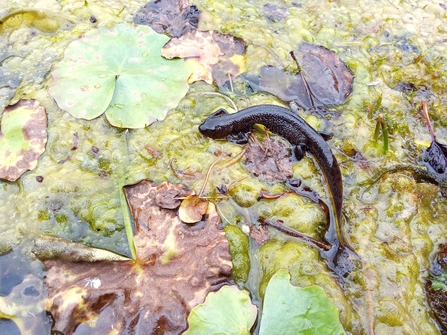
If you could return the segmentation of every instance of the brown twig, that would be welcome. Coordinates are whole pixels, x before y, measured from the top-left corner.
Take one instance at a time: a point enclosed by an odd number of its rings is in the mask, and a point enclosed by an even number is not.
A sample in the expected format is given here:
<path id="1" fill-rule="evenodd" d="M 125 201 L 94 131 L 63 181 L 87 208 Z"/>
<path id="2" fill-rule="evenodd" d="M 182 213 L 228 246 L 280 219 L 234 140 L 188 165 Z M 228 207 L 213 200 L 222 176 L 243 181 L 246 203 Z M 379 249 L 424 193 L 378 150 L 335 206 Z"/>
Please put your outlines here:
<path id="1" fill-rule="evenodd" d="M 246 145 L 243 150 L 237 155 L 233 158 L 229 160 L 229 161 L 222 165 L 217 168 L 216 167 L 216 171 L 218 171 L 222 169 L 226 168 L 234 164 L 238 161 L 243 157 L 247 150 L 247 149 Z"/>
<path id="2" fill-rule="evenodd" d="M 332 247 L 329 245 L 323 242 L 317 240 L 307 235 L 301 233 L 297 231 L 290 228 L 286 227 L 279 223 L 274 222 L 270 220 L 262 220 L 262 224 L 263 223 L 276 229 L 290 236 L 296 237 L 297 238 L 308 243 L 317 248 L 324 251 L 329 251 Z"/>
<path id="3" fill-rule="evenodd" d="M 219 158 L 211 164 L 207 172 L 204 182 L 200 191 L 198 195 L 198 197 L 201 197 L 205 189 L 207 182 L 208 184 L 209 177 L 211 173 L 212 169 L 216 164 L 222 160 L 221 156 L 220 158 Z"/>

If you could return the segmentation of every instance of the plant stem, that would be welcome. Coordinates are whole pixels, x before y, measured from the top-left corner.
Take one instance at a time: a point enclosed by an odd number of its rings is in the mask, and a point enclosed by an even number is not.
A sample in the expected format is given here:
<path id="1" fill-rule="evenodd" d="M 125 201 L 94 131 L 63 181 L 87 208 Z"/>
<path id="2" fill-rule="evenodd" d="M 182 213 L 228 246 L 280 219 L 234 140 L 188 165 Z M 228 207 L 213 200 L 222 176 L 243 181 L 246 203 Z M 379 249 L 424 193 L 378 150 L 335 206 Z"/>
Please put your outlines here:
<path id="1" fill-rule="evenodd" d="M 436 135 L 435 135 L 433 127 L 432 127 L 430 119 L 428 113 L 426 101 L 422 103 L 422 108 L 424 116 L 426 120 L 427 124 L 429 128 L 429 130 L 432 136 L 432 140 L 435 142 L 437 142 Z"/>
<path id="2" fill-rule="evenodd" d="M 383 140 L 383 150 L 385 155 L 388 151 L 389 147 L 389 140 L 387 127 L 385 122 L 385 118 L 383 114 L 379 114 L 377 118 L 377 120 L 374 135 L 374 144 L 377 145 L 380 132 L 380 128 L 382 130 Z"/>

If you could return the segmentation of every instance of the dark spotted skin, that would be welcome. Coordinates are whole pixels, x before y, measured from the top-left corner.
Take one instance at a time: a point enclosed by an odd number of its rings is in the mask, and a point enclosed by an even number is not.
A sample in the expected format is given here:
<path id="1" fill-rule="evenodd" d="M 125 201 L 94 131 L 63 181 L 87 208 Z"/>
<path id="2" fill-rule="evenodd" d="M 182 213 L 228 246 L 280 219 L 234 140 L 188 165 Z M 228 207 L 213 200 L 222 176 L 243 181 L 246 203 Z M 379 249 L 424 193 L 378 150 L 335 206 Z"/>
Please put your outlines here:
<path id="1" fill-rule="evenodd" d="M 246 134 L 250 132 L 255 124 L 262 124 L 270 131 L 283 137 L 289 141 L 294 146 L 300 150 L 296 156 L 303 156 L 303 148 L 314 156 L 324 176 L 327 183 L 331 201 L 333 216 L 327 237 L 329 243 L 335 246 L 347 247 L 351 249 L 345 240 L 341 224 L 341 214 L 343 202 L 343 187 L 342 178 L 338 163 L 330 148 L 322 136 L 300 117 L 289 109 L 283 107 L 272 105 L 260 105 L 247 108 L 233 114 L 229 114 L 223 108 L 210 115 L 199 127 L 199 131 L 204 135 L 214 139 L 229 139 L 240 143 L 244 141 L 239 140 Z"/>

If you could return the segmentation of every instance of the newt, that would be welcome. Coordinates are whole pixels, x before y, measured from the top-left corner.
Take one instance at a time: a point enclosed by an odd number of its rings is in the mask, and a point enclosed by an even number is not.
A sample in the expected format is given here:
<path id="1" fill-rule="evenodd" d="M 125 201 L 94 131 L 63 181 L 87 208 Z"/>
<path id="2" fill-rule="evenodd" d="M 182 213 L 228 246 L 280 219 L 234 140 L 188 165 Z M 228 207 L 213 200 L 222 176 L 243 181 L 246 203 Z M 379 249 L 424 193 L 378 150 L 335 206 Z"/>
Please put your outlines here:
<path id="1" fill-rule="evenodd" d="M 326 238 L 330 244 L 336 247 L 346 247 L 355 252 L 345 239 L 342 226 L 343 186 L 341 172 L 337 161 L 325 139 L 302 118 L 287 108 L 274 105 L 258 105 L 244 109 L 232 114 L 223 109 L 219 109 L 208 117 L 199 127 L 199 131 L 205 136 L 214 139 L 226 139 L 239 144 L 248 142 L 247 136 L 255 124 L 264 125 L 268 130 L 285 138 L 295 147 L 295 157 L 299 160 L 303 157 L 306 151 L 314 156 L 325 178 L 331 201 L 331 220 Z"/>

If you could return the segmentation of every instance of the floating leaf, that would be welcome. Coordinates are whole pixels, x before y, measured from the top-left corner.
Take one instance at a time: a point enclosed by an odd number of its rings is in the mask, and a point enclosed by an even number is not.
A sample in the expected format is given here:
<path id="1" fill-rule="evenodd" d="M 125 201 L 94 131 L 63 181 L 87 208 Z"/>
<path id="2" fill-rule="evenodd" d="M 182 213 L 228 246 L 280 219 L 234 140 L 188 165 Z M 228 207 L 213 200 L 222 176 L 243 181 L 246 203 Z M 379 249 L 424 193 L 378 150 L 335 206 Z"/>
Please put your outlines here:
<path id="1" fill-rule="evenodd" d="M 285 270 L 279 270 L 270 280 L 265 293 L 260 331 L 260 335 L 306 334 L 321 335 L 336 335 L 345 334 L 344 330 L 339 320 L 339 313 L 337 309 L 328 298 L 323 289 L 317 286 L 310 286 L 303 288 L 295 287 L 290 284 L 290 274 Z"/>
<path id="2" fill-rule="evenodd" d="M 217 292 L 208 294 L 205 302 L 192 310 L 188 318 L 189 329 L 183 335 L 211 335 L 215 334 L 240 335 L 249 335 L 257 314 L 257 308 L 251 303 L 248 292 L 239 290 L 236 286 L 224 286 Z"/>
<path id="3" fill-rule="evenodd" d="M 438 174 L 443 178 L 447 178 L 447 146 L 437 141 L 437 139 L 430 121 L 429 114 L 428 114 L 426 102 L 423 102 L 422 107 L 424 116 L 426 120 L 428 126 L 432 137 L 432 142 L 430 146 L 423 153 L 422 157 L 425 164 L 428 169 Z"/>
<path id="4" fill-rule="evenodd" d="M 302 43 L 297 52 L 290 52 L 298 66 L 299 71 L 297 74 L 289 73 L 285 73 L 271 66 L 263 67 L 260 74 L 260 89 L 276 95 L 281 99 L 285 101 L 296 101 L 297 104 L 308 110 L 326 106 L 335 105 L 343 103 L 352 91 L 352 86 L 353 76 L 346 65 L 338 57 L 336 53 L 324 47 L 306 43 Z"/>
<path id="5" fill-rule="evenodd" d="M 200 12 L 195 5 L 190 5 L 187 0 L 159 0 L 147 3 L 145 6 L 139 9 L 134 18 L 134 22 L 138 24 L 148 25 L 158 33 L 166 33 L 173 37 L 179 37 L 191 30 L 195 30 L 197 28 L 200 15 Z"/>
<path id="6" fill-rule="evenodd" d="M 200 198 L 196 195 L 190 195 L 185 198 L 182 202 L 178 212 L 179 217 L 183 222 L 188 223 L 195 223 L 201 221 L 203 216 L 207 210 L 209 205 L 209 201 Z"/>
<path id="7" fill-rule="evenodd" d="M 56 64 L 52 72 L 53 80 L 50 84 L 49 91 L 60 107 L 76 117 L 89 120 L 100 116 L 104 111 L 109 122 L 116 127 L 139 128 L 149 125 L 158 119 L 163 119 L 168 111 L 175 107 L 188 90 L 187 78 L 190 74 L 189 68 L 181 59 L 167 60 L 161 57 L 161 47 L 170 39 L 166 36 L 155 33 L 151 28 L 145 26 L 118 24 L 111 28 L 100 28 L 89 31 L 79 39 L 71 43 L 66 50 L 64 58 L 60 63 Z"/>
<path id="8" fill-rule="evenodd" d="M 74 250 L 72 244 L 67 254 L 57 252 L 53 254 L 59 259 L 44 260 L 47 270 L 46 281 L 49 292 L 49 299 L 47 305 L 55 320 L 54 330 L 67 334 L 109 334 L 112 329 L 115 334 L 131 333 L 136 335 L 143 334 L 181 334 L 187 327 L 187 316 L 194 307 L 203 302 L 208 293 L 232 282 L 230 275 L 232 266 L 228 242 L 222 229 L 217 228 L 220 221 L 214 207 L 209 209 L 207 219 L 202 224 L 186 225 L 177 217 L 177 211 L 180 201 L 172 202 L 174 198 L 187 196 L 194 193 L 183 185 L 176 185 L 166 182 L 159 184 L 148 181 L 143 181 L 137 184 L 125 187 L 126 196 L 136 225 L 134 240 L 136 251 L 136 259 L 127 261 L 90 261 L 104 258 L 104 253 L 92 248 L 86 255 L 86 249 L 83 245 L 77 257 L 73 258 Z M 48 259 L 49 252 L 44 252 L 44 258 Z M 67 262 L 59 258 L 66 257 Z M 61 248 L 56 245 L 56 252 Z"/>
<path id="9" fill-rule="evenodd" d="M 165 57 L 171 59 L 177 57 L 187 58 L 186 62 L 190 65 L 192 72 L 189 82 L 193 82 L 203 80 L 211 85 L 214 81 L 219 85 L 224 84 L 229 78 L 229 76 L 237 76 L 245 70 L 245 44 L 243 40 L 229 35 L 220 34 L 213 31 L 191 31 L 179 38 L 174 38 L 163 47 L 162 54 Z"/>
<path id="10" fill-rule="evenodd" d="M 38 159 L 45 150 L 45 146 L 47 141 L 47 119 L 45 109 L 35 100 L 20 100 L 19 102 L 6 108 L 3 113 L 1 124 L 0 141 L 0 155 L 2 159 L 0 163 L 0 178 L 10 181 L 16 181 L 23 173 L 36 167 Z"/>

